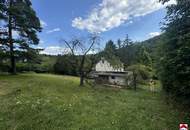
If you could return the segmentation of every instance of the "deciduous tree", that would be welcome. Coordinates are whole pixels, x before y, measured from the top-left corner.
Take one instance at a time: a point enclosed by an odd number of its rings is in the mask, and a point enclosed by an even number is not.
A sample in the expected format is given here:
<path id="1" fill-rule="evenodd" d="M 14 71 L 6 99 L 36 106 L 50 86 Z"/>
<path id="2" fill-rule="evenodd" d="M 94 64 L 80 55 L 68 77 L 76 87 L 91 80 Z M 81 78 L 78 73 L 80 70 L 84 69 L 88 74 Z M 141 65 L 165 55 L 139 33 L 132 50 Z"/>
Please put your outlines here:
<path id="1" fill-rule="evenodd" d="M 99 41 L 99 37 L 96 35 L 91 35 L 91 36 L 84 40 L 83 40 L 79 38 L 75 38 L 75 39 L 70 41 L 62 40 L 66 46 L 70 51 L 72 56 L 77 60 L 79 60 L 74 63 L 79 63 L 79 70 L 78 70 L 80 77 L 80 86 L 83 86 L 84 84 L 84 79 L 91 70 L 94 64 L 95 64 L 94 60 L 95 61 L 93 57 L 95 55 L 93 54 L 88 55 L 90 54 L 89 53 L 93 52 L 96 48 L 97 50 L 96 46 L 98 45 Z M 85 68 L 85 64 L 87 59 L 87 55 L 89 56 L 90 56 L 91 61 L 91 65 L 89 66 L 91 66 L 87 71 Z M 80 58 L 76 58 L 77 55 Z"/>

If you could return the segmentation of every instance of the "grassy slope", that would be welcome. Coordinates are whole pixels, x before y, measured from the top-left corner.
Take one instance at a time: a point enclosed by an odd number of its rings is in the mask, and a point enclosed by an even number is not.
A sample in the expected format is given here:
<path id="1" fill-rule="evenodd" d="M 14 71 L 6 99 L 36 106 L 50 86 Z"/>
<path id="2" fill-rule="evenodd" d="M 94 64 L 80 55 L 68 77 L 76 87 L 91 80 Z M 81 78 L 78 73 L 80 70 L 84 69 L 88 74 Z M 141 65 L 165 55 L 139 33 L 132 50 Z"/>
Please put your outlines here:
<path id="1" fill-rule="evenodd" d="M 89 130 L 93 129 L 100 130 L 108 129 L 119 130 L 159 130 L 177 130 L 180 122 L 178 111 L 170 106 L 165 104 L 160 93 L 152 93 L 145 90 L 139 90 L 135 92 L 131 90 L 120 90 L 108 88 L 89 88 L 91 87 L 80 88 L 77 86 L 79 81 L 77 77 L 58 76 L 52 75 L 22 74 L 24 75 L 12 76 L 0 76 L 0 130 L 73 130 Z"/>

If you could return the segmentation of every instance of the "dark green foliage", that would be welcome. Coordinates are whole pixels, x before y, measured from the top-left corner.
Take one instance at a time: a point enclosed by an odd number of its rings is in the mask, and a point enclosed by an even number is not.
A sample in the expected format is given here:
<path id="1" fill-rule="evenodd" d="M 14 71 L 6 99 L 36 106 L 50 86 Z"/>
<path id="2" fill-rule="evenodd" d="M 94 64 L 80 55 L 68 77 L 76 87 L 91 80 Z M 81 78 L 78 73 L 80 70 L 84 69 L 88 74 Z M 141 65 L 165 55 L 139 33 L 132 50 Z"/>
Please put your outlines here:
<path id="1" fill-rule="evenodd" d="M 127 35 L 124 41 L 123 40 L 123 45 L 122 46 L 124 47 L 128 47 L 132 45 L 133 43 L 133 41 L 129 38 L 128 33 Z"/>
<path id="2" fill-rule="evenodd" d="M 123 41 L 120 40 L 120 38 L 117 42 L 117 46 L 118 46 L 117 48 L 113 41 L 111 41 L 111 40 L 106 43 L 106 46 L 103 52 L 99 54 L 101 55 L 101 56 L 106 58 L 106 60 L 108 60 L 112 65 L 113 66 L 122 65 L 123 62 L 125 66 L 128 66 L 138 62 L 137 59 L 137 58 L 139 47 L 138 45 L 133 44 L 133 43 L 128 37 Z"/>
<path id="3" fill-rule="evenodd" d="M 1 47 L 0 45 L 0 72 L 9 72 L 10 70 L 9 62 L 8 60 L 9 52 L 8 54 L 6 50 L 8 49 L 6 47 L 2 45 Z"/>
<path id="4" fill-rule="evenodd" d="M 112 66 L 117 68 L 122 66 L 122 62 L 120 61 L 120 57 L 117 56 L 117 50 L 116 46 L 112 40 L 109 40 L 106 44 L 104 51 L 99 54 L 101 56 L 99 57 L 104 57 Z M 99 59 L 100 61 L 100 58 Z"/>
<path id="5" fill-rule="evenodd" d="M 0 72 L 9 72 L 10 71 L 10 67 L 9 64 L 5 63 L 0 63 Z"/>
<path id="6" fill-rule="evenodd" d="M 141 41 L 141 46 L 143 46 L 147 49 L 146 50 L 150 55 L 151 60 L 152 62 L 152 66 L 156 68 L 158 67 L 156 66 L 158 59 L 159 59 L 161 54 L 163 54 L 162 45 L 163 44 L 166 42 L 166 38 L 165 33 L 164 33 L 160 35 L 155 37 L 142 42 Z"/>
<path id="7" fill-rule="evenodd" d="M 26 37 L 27 41 L 27 43 L 34 44 L 38 44 L 39 40 L 36 33 L 41 31 L 41 27 L 39 18 L 37 17 L 35 12 L 32 8 L 32 6 L 30 0 L 14 0 L 14 2 L 11 0 L 7 0 L 8 3 L 13 2 L 12 6 L 6 5 L 8 12 L 12 17 L 13 30 L 14 30 L 18 31 L 23 41 Z"/>
<path id="8" fill-rule="evenodd" d="M 31 45 L 37 45 L 39 42 L 39 40 L 36 33 L 41 31 L 41 27 L 39 18 L 37 17 L 35 12 L 32 8 L 32 4 L 30 0 L 1 0 L 0 3 L 0 20 L 5 22 L 5 26 L 2 27 L 9 29 L 7 30 L 9 31 L 1 35 L 1 38 L 3 37 L 4 39 L 0 39 L 0 43 L 1 45 L 2 43 L 11 49 L 5 51 L 9 52 L 9 55 L 10 59 L 11 73 L 15 74 L 16 72 L 16 58 L 20 56 L 17 52 L 23 53 L 27 52 L 27 61 L 31 61 L 31 59 L 35 59 L 37 58 L 32 58 L 28 59 L 29 54 L 31 54 L 30 58 L 34 56 L 32 55 L 37 51 L 33 51 L 35 50 L 31 48 Z M 13 37 L 13 31 L 15 31 L 18 33 L 19 37 Z"/>
<path id="9" fill-rule="evenodd" d="M 131 65 L 137 64 L 141 64 L 152 67 L 153 63 L 154 60 L 155 62 L 155 54 L 157 46 L 157 45 L 161 44 L 157 40 L 161 38 L 160 37 L 156 37 L 146 41 L 138 43 L 133 43 L 128 37 L 123 41 L 120 40 L 120 38 L 117 42 L 117 47 L 118 45 L 117 49 L 116 46 L 112 40 L 108 41 L 104 50 L 104 51 L 99 54 L 100 55 L 103 57 L 105 57 L 113 66 L 119 64 L 124 63 L 125 67 L 126 68 Z"/>
<path id="10" fill-rule="evenodd" d="M 138 57 L 139 63 L 140 63 L 147 66 L 152 66 L 152 60 L 149 52 L 148 52 L 146 47 L 142 45 L 139 50 Z"/>
<path id="11" fill-rule="evenodd" d="M 136 63 L 136 58 L 137 54 L 138 46 L 137 46 L 133 43 L 131 39 L 129 39 L 128 34 L 124 41 L 123 40 L 122 43 L 119 42 L 121 42 L 119 39 L 118 42 L 120 43 L 117 44 L 121 44 L 120 46 L 120 48 L 119 46 L 116 54 L 125 65 L 128 66 L 133 64 Z"/>
<path id="12" fill-rule="evenodd" d="M 141 64 L 136 64 L 138 65 L 133 65 L 128 67 L 127 70 L 130 71 L 131 71 L 137 75 L 137 79 L 136 77 L 137 80 L 137 83 L 143 83 L 147 80 L 151 79 L 153 77 L 154 73 L 154 72 L 152 68 Z"/>
<path id="13" fill-rule="evenodd" d="M 30 57 L 28 60 L 28 58 L 23 57 L 24 54 L 21 54 L 21 55 L 17 57 L 17 62 L 16 69 L 17 67 L 17 72 L 24 72 L 31 71 L 39 73 L 54 73 L 54 65 L 56 61 L 57 57 L 56 56 L 40 55 L 33 55 L 36 57 Z M 30 58 L 34 58 L 35 58 L 34 60 L 32 59 L 32 61 Z M 29 56 L 31 56 L 30 54 Z"/>
<path id="14" fill-rule="evenodd" d="M 116 46 L 112 40 L 109 40 L 106 44 L 104 51 L 105 55 L 110 56 L 110 54 L 115 55 L 116 53 Z"/>
<path id="15" fill-rule="evenodd" d="M 113 57 L 116 57 L 116 46 L 112 40 L 109 40 L 106 44 L 105 48 L 102 54 L 102 56 L 106 58 L 107 59 L 113 59 Z"/>
<path id="16" fill-rule="evenodd" d="M 163 53 L 161 58 L 160 58 L 158 66 L 160 66 L 159 71 L 160 76 L 163 86 L 166 91 L 167 92 L 173 95 L 178 99 L 182 99 L 183 103 L 187 103 L 190 104 L 190 21 L 190 1 L 188 0 L 177 0 L 177 4 L 176 5 L 172 5 L 167 8 L 168 9 L 166 19 L 166 23 L 163 28 L 166 32 L 166 39 L 167 37 L 166 43 L 162 45 Z M 165 2 L 165 0 L 162 1 Z"/>
<path id="17" fill-rule="evenodd" d="M 123 47 L 117 50 L 117 55 L 123 63 L 127 66 L 131 65 L 138 62 L 137 60 L 138 50 L 138 46 L 136 45 L 131 45 L 128 47 Z"/>
<path id="18" fill-rule="evenodd" d="M 62 56 L 58 56 L 58 58 L 57 58 L 55 63 L 53 67 L 54 67 L 54 73 L 58 74 L 71 75 L 75 76 L 79 76 L 80 63 L 80 59 L 83 57 L 79 55 L 77 56 L 68 55 L 64 55 Z M 95 64 L 96 63 L 97 63 L 100 58 L 100 56 L 98 55 L 87 55 L 86 58 L 85 63 L 83 69 L 85 77 L 86 79 L 88 76 L 88 75 L 92 70 L 93 72 L 93 68 Z"/>
<path id="19" fill-rule="evenodd" d="M 15 55 L 15 58 L 17 62 L 16 69 L 17 67 L 17 72 L 30 71 L 36 71 L 41 67 L 40 65 L 42 61 L 42 56 L 39 55 L 39 50 L 30 48 L 29 47 L 27 51 L 16 50 L 14 51 Z M 11 68 L 10 67 L 9 55 L 10 55 L 8 51 L 5 50 L 7 49 L 0 49 L 0 71 L 5 72 L 10 72 Z"/>
<path id="20" fill-rule="evenodd" d="M 122 48 L 123 46 L 122 45 L 122 41 L 119 39 L 118 38 L 117 45 L 118 49 Z"/>
<path id="21" fill-rule="evenodd" d="M 56 62 L 54 66 L 54 69 L 55 73 L 59 74 L 72 75 L 77 75 L 77 71 L 79 68 L 79 64 L 77 65 L 74 63 L 72 62 L 75 62 L 76 59 L 73 59 L 73 56 L 69 55 L 63 55 L 65 56 L 60 56 L 58 57 Z M 75 56 L 74 58 L 76 58 Z"/>
<path id="22" fill-rule="evenodd" d="M 33 69 L 29 71 L 33 71 L 39 73 L 54 73 L 54 65 L 56 61 L 57 57 L 57 56 L 40 55 L 37 55 L 40 57 L 39 61 L 41 62 L 39 63 L 31 63 L 33 64 L 29 63 L 27 64 L 29 65 L 33 65 L 29 68 Z"/>

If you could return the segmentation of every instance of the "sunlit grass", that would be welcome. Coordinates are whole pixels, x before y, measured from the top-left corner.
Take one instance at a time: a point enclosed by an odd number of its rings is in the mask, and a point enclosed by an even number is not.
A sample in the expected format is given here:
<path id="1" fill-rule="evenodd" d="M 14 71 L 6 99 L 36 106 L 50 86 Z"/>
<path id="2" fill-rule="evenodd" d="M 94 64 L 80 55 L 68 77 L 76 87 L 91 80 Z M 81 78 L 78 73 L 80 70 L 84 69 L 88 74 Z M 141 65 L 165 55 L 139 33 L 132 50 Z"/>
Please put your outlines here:
<path id="1" fill-rule="evenodd" d="M 147 90 L 139 89 L 138 91 L 108 88 L 98 86 L 94 88 L 87 86 L 82 88 L 78 86 L 80 80 L 76 77 L 63 76 L 43 74 L 23 74 L 15 76 L 0 76 L 0 130 L 80 130 L 89 130 L 93 129 L 100 130 L 141 130 L 177 130 L 180 122 L 181 122 L 179 111 L 166 104 L 160 92 L 153 93 Z"/>

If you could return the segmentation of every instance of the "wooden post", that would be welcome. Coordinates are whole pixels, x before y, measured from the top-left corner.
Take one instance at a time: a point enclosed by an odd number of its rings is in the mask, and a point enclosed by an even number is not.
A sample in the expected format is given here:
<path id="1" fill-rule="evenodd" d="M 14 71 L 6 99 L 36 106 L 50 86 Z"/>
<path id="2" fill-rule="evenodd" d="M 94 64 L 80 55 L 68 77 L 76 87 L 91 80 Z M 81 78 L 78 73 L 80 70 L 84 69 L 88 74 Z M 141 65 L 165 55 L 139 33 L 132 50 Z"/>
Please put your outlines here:
<path id="1" fill-rule="evenodd" d="M 134 88 L 135 92 L 137 88 L 137 73 L 136 75 L 135 71 L 133 71 L 133 80 Z"/>

